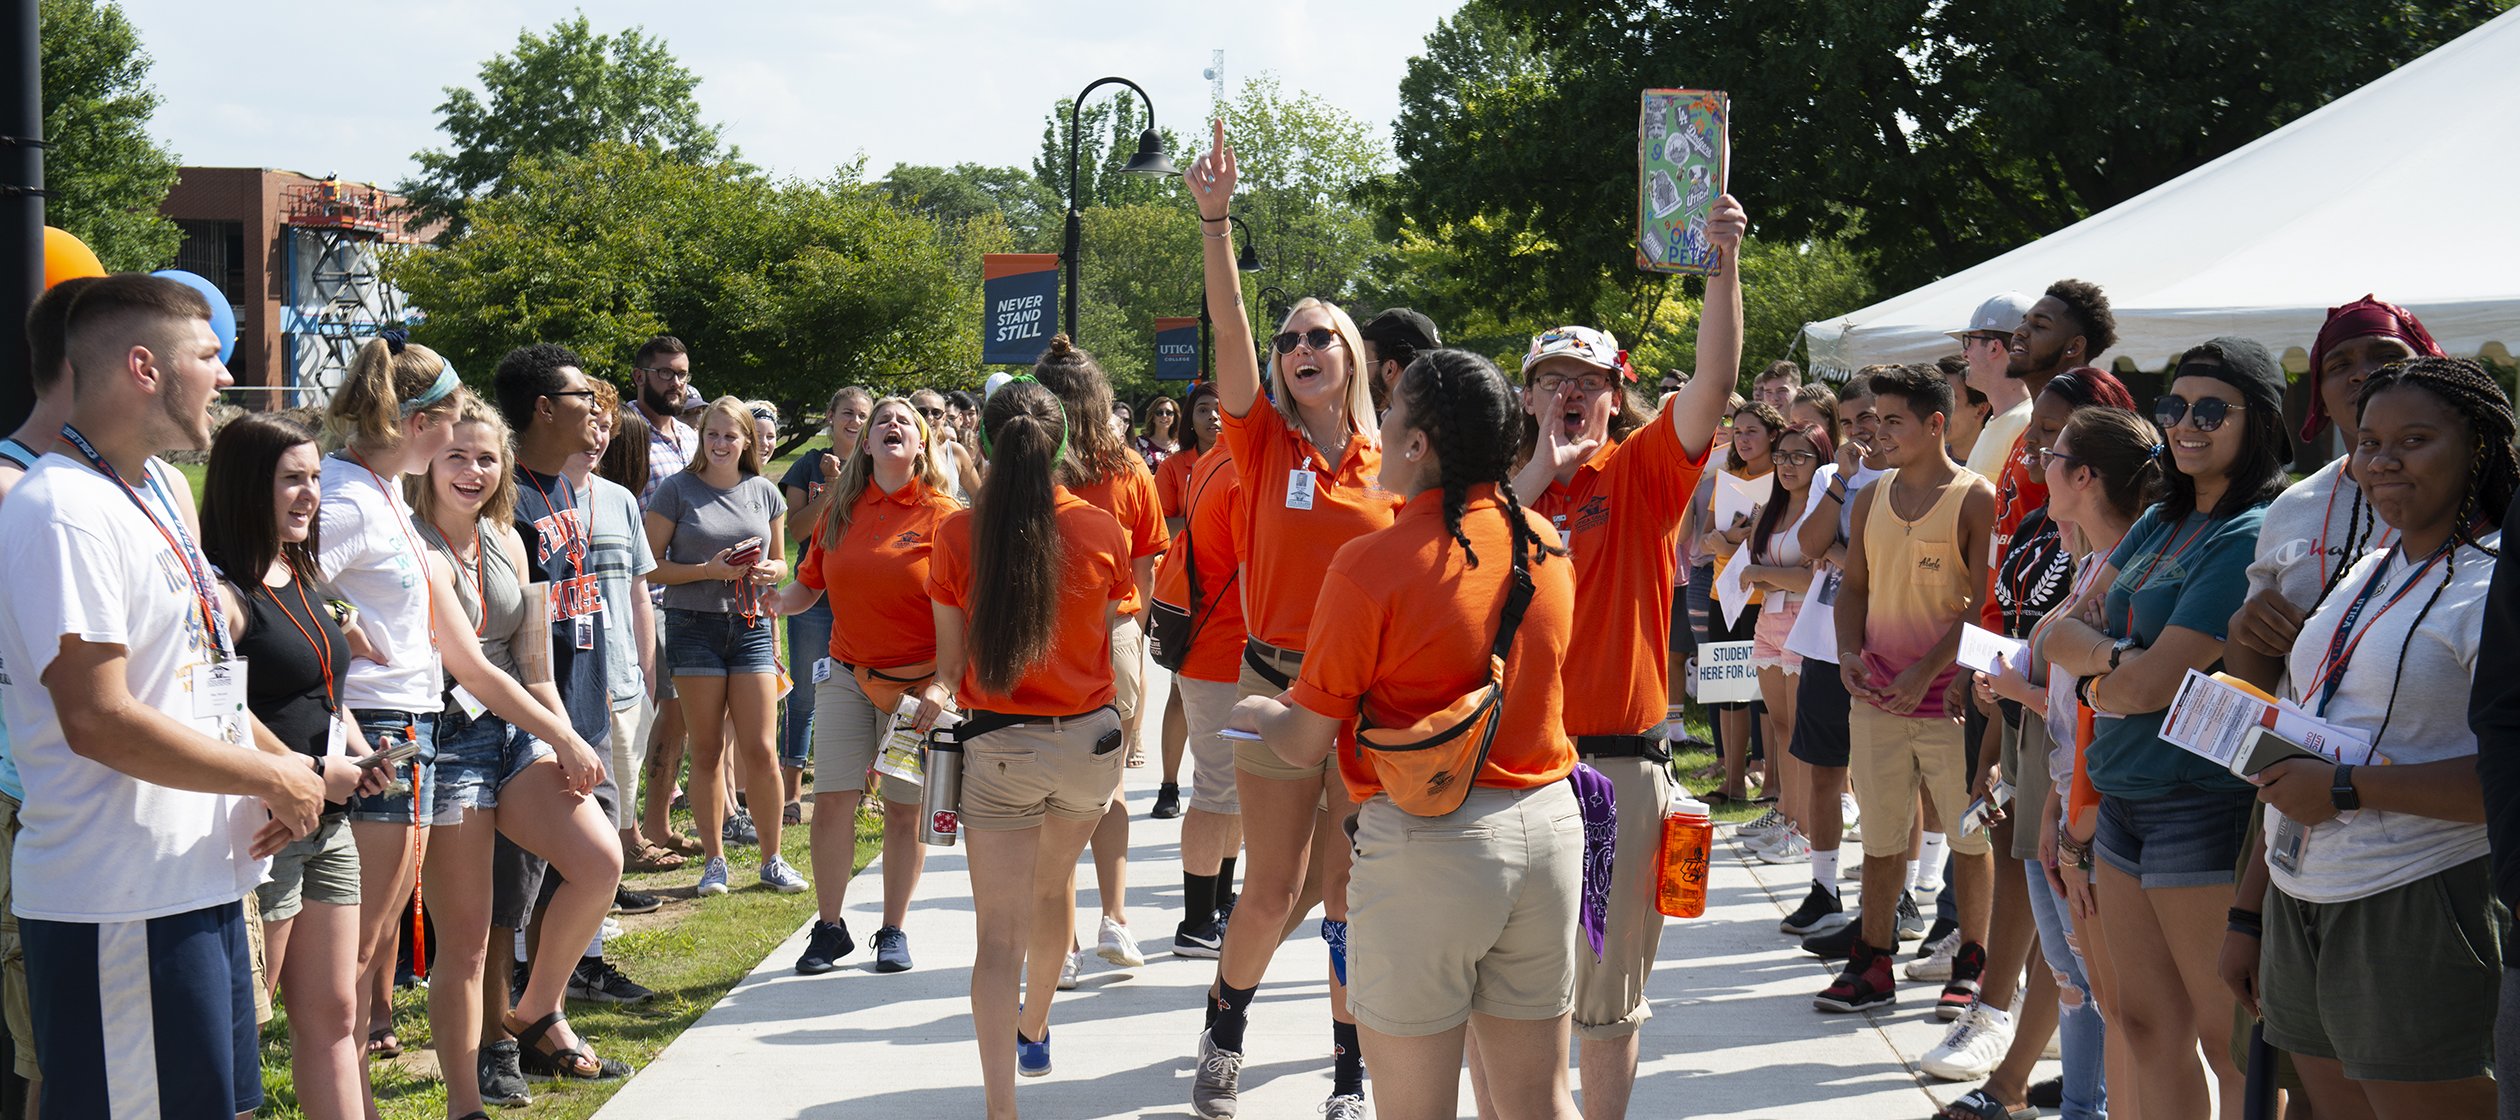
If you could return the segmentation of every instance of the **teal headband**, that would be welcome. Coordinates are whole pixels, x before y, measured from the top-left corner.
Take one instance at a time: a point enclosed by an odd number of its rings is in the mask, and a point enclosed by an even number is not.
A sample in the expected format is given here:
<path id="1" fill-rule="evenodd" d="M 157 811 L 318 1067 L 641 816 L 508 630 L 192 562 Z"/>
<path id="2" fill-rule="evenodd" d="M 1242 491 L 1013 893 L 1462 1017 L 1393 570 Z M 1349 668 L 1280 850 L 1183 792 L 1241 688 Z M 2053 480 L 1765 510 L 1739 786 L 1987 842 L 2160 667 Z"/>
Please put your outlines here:
<path id="1" fill-rule="evenodd" d="M 1068 449 L 1068 430 L 1070 425 L 1066 416 L 1063 402 L 1052 392 L 1054 407 L 1059 408 L 1062 421 L 1062 433 L 1060 442 L 1054 454 L 1054 463 L 1064 459 Z M 979 432 L 984 455 L 995 457 L 985 424 Z M 1028 374 L 1014 377 L 999 388 L 1003 389 L 1019 383 L 1039 384 L 1036 378 Z"/>
<path id="2" fill-rule="evenodd" d="M 400 413 L 407 418 L 448 398 L 460 385 L 460 379 L 451 364 L 442 360 L 441 370 L 437 378 L 427 390 L 402 402 L 400 406 Z"/>

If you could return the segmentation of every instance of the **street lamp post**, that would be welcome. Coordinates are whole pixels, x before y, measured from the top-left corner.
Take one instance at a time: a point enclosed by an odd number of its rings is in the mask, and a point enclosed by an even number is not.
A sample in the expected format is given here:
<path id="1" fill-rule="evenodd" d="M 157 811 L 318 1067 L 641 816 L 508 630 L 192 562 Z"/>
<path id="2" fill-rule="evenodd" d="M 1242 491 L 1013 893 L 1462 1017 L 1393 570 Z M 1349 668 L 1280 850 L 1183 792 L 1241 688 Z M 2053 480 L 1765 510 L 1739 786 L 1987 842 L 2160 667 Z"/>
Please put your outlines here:
<path id="1" fill-rule="evenodd" d="M 1228 214 L 1227 219 L 1233 228 L 1241 230 L 1243 237 L 1242 247 L 1237 256 L 1236 265 L 1238 272 L 1256 272 L 1262 270 L 1263 266 L 1256 250 L 1256 239 L 1247 224 L 1240 217 Z M 1203 296 L 1199 302 L 1201 376 L 1204 380 L 1212 374 L 1212 318 L 1207 301 Z"/>
<path id="2" fill-rule="evenodd" d="M 1078 174 L 1080 158 L 1081 107 L 1087 96 L 1102 85 L 1119 83 L 1136 92 L 1148 111 L 1147 127 L 1142 131 L 1137 152 L 1121 169 L 1124 173 L 1171 177 L 1180 174 L 1162 150 L 1161 138 L 1154 126 L 1151 99 L 1134 81 L 1111 75 L 1096 80 L 1084 88 L 1071 105 L 1068 198 L 1063 255 L 1065 269 L 1064 316 L 1065 332 L 1073 342 L 1077 337 L 1077 307 L 1081 242 L 1081 213 L 1078 190 Z"/>

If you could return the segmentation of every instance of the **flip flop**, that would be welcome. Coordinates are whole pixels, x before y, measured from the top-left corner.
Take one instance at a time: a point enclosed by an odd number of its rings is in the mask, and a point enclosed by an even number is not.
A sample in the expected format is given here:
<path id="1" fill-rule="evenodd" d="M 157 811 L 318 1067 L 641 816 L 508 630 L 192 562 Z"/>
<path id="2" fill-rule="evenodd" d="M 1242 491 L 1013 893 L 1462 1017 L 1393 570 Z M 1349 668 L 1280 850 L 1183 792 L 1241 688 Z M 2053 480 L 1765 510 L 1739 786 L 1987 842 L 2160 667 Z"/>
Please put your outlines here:
<path id="1" fill-rule="evenodd" d="M 367 1037 L 367 1056 L 376 1059 L 392 1059 L 400 1057 L 403 1051 L 398 1038 L 391 1025 L 370 1030 Z"/>

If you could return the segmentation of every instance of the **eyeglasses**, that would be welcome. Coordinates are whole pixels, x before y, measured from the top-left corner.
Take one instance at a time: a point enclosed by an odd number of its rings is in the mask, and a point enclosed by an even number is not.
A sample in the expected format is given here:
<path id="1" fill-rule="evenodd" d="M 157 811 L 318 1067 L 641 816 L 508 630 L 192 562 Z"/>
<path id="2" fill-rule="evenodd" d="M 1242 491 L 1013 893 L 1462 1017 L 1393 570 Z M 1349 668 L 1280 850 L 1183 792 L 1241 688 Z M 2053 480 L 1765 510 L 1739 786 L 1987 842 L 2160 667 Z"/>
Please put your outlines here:
<path id="1" fill-rule="evenodd" d="M 1530 388 L 1537 393 L 1548 395 L 1557 393 L 1567 384 L 1571 382 L 1580 390 L 1587 393 L 1598 393 L 1611 387 L 1613 381 L 1609 375 L 1602 373 L 1587 373 L 1571 376 L 1553 373 L 1545 373 L 1534 377 L 1530 382 Z"/>
<path id="2" fill-rule="evenodd" d="M 574 390 L 547 392 L 539 395 L 544 397 L 555 398 L 578 397 L 593 399 L 598 395 L 596 391 L 591 389 Z"/>
<path id="3" fill-rule="evenodd" d="M 676 370 L 666 367 L 634 367 L 635 371 L 676 381 L 688 381 L 691 373 L 687 370 Z"/>
<path id="4" fill-rule="evenodd" d="M 2080 457 L 2052 448 L 2038 450 L 2039 466 L 2043 469 L 2062 463 L 2071 466 L 2085 465 L 2085 460 Z"/>
<path id="5" fill-rule="evenodd" d="M 2163 395 L 2155 404 L 2154 417 L 2158 426 L 2165 432 L 2178 425 L 2182 418 L 2188 419 L 2196 431 L 2208 433 L 2220 429 L 2231 412 L 2246 410 L 2247 405 L 2212 397 L 2201 398 L 2193 402 L 2176 395 Z"/>
<path id="6" fill-rule="evenodd" d="M 1776 463 L 1797 468 L 1810 466 L 1820 461 L 1817 452 L 1805 450 L 1806 451 L 1788 451 L 1774 453 L 1772 457 Z"/>
<path id="7" fill-rule="evenodd" d="M 1305 345 L 1316 351 L 1326 350 L 1333 344 L 1341 341 L 1340 335 L 1328 328 L 1316 327 L 1304 332 L 1286 331 L 1275 336 L 1273 341 L 1277 354 L 1289 354 L 1299 345 Z"/>

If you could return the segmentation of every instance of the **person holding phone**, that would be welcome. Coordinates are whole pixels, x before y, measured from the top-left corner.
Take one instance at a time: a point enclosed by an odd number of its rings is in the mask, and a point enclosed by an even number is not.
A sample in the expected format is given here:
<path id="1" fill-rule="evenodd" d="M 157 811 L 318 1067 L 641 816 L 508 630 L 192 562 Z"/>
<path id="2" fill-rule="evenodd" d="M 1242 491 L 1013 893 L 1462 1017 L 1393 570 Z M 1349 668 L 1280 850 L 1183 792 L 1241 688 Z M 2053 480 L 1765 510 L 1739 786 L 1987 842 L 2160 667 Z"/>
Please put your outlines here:
<path id="1" fill-rule="evenodd" d="M 1069 420 L 1053 393 L 1024 376 L 991 395 L 981 414 L 992 464 L 975 507 L 949 515 L 937 525 L 927 584 L 935 628 L 937 673 L 921 690 L 915 725 L 924 733 L 947 707 L 960 707 L 963 719 L 952 729 L 965 754 L 958 812 L 968 852 L 979 937 L 971 984 L 972 1013 L 981 1054 L 987 1116 L 996 1120 L 1016 1117 L 1013 1075 L 1044 1076 L 1051 1072 L 1049 1011 L 1073 935 L 1072 869 L 1121 781 L 1123 735 L 1111 654 L 1111 632 L 1136 584 L 1129 539 L 1117 520 L 1058 484 L 1060 458 L 1076 428 L 1109 423 L 1100 413 Z M 1019 1012 L 1016 1001 L 1019 976 L 1025 996 Z"/>
<path id="2" fill-rule="evenodd" d="M 725 894 L 730 887 L 723 828 L 729 798 L 719 775 L 729 749 L 756 811 L 783 804 L 783 787 L 773 744 L 777 703 L 775 613 L 767 595 L 788 570 L 781 517 L 786 505 L 776 486 L 761 473 L 764 452 L 744 401 L 726 396 L 708 405 L 701 422 L 701 453 L 685 470 L 661 481 L 646 510 L 646 529 L 658 565 L 650 580 L 665 586 L 666 657 L 690 728 L 707 730 L 732 722 L 731 746 L 712 734 L 691 736 L 690 797 L 707 861 L 696 888 L 702 896 Z M 779 893 L 802 893 L 810 884 L 780 856 L 780 831 L 774 827 L 760 830 L 760 882 Z"/>

